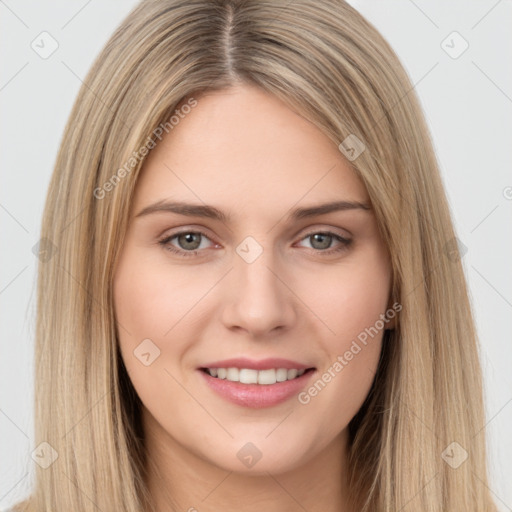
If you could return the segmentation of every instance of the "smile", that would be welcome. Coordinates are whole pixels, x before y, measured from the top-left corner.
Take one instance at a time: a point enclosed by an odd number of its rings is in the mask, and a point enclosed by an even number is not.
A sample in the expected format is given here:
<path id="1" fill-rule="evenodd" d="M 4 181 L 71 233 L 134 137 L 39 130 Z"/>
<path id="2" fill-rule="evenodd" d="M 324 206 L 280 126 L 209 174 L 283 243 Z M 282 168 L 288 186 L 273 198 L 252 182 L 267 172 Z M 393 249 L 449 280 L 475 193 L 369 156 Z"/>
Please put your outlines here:
<path id="1" fill-rule="evenodd" d="M 226 401 L 241 407 L 257 409 L 275 406 L 288 400 L 300 393 L 308 384 L 316 372 L 316 368 L 300 362 L 277 358 L 270 358 L 262 360 L 253 360 L 245 358 L 233 358 L 226 360 L 210 362 L 198 368 L 198 372 L 209 389 L 216 395 Z"/>
<path id="2" fill-rule="evenodd" d="M 304 369 L 289 369 L 283 368 L 259 370 L 244 368 L 239 368 L 231 367 L 229 368 L 206 368 L 202 370 L 206 372 L 211 376 L 218 379 L 224 379 L 233 382 L 239 382 L 243 384 L 273 385 L 277 383 L 295 379 L 303 375 L 307 371 Z"/>

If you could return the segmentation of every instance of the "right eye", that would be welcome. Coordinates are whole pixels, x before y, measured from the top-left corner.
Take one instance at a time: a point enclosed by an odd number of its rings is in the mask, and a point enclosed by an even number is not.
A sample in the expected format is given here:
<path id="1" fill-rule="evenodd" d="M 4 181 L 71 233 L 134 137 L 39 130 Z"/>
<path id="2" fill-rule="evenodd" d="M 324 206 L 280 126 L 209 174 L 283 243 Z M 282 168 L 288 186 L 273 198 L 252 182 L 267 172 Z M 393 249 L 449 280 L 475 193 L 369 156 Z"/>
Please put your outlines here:
<path id="1" fill-rule="evenodd" d="M 182 231 L 171 235 L 167 235 L 162 239 L 157 242 L 167 250 L 182 257 L 196 256 L 199 250 L 206 248 L 202 242 L 202 239 L 210 240 L 205 233 L 198 231 L 192 231 Z M 176 239 L 177 246 L 171 242 Z"/>

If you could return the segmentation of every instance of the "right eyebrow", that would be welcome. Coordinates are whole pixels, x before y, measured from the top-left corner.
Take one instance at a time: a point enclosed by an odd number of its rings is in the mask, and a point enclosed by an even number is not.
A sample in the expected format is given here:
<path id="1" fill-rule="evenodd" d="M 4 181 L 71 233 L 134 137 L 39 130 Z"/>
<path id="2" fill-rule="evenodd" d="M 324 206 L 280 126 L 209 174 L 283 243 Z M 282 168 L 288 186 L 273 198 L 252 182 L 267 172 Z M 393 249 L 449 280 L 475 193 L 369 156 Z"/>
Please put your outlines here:
<path id="1" fill-rule="evenodd" d="M 143 208 L 135 217 L 136 218 L 158 212 L 169 212 L 187 216 L 195 216 L 215 219 L 224 222 L 228 222 L 229 218 L 226 214 L 213 206 L 188 203 L 162 200 Z"/>

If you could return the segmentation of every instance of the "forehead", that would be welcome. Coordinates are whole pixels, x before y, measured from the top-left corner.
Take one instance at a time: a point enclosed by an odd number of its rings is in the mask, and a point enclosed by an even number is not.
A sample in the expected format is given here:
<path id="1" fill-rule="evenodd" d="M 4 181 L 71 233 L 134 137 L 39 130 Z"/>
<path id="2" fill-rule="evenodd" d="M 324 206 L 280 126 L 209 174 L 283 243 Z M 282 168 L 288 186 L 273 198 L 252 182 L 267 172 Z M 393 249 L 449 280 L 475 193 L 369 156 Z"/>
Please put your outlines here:
<path id="1" fill-rule="evenodd" d="M 210 204 L 221 204 L 236 210 L 252 205 L 262 210 L 273 205 L 291 206 L 304 198 L 307 202 L 345 199 L 349 200 L 368 201 L 366 189 L 334 143 L 313 124 L 292 110 L 277 98 L 253 86 L 241 85 L 226 90 L 209 92 L 196 97 L 197 105 L 181 115 L 179 121 L 162 139 L 147 157 L 136 188 L 135 207 L 144 206 L 146 202 L 170 198 L 177 199 L 200 200 Z"/>

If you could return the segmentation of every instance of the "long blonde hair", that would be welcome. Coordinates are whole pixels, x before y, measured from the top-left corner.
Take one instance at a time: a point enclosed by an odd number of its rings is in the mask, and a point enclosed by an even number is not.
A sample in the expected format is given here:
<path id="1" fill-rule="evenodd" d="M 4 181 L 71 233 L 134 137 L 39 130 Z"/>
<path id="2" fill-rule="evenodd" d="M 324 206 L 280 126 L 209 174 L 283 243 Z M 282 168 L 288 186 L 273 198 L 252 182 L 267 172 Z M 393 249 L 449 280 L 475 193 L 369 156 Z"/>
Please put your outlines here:
<path id="1" fill-rule="evenodd" d="M 119 351 L 112 296 L 112 281 L 117 258 L 122 247 L 137 177 L 144 162 L 138 149 L 158 141 L 154 130 L 166 123 L 183 99 L 207 90 L 220 90 L 237 83 L 251 83 L 282 100 L 314 124 L 338 146 L 351 135 L 361 140 L 366 149 L 351 164 L 367 189 L 391 257 L 393 276 L 392 295 L 402 306 L 398 325 L 385 336 L 378 373 L 366 402 L 351 423 L 349 468 L 353 494 L 365 503 L 362 511 L 486 512 L 495 511 L 487 487 L 482 386 L 474 322 L 449 208 L 429 134 L 412 85 L 397 57 L 383 37 L 354 8 L 340 0 L 165 0 L 141 2 L 118 27 L 86 76 L 67 124 L 47 196 L 41 234 L 51 251 L 39 267 L 35 370 L 35 443 L 48 442 L 59 456 L 47 469 L 37 465 L 34 492 L 18 509 L 34 511 L 139 511 L 152 506 L 145 483 L 144 433 L 140 421 L 140 402 L 128 378 Z"/>

